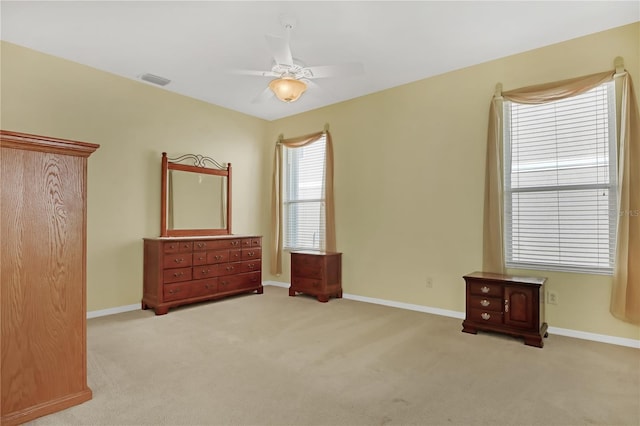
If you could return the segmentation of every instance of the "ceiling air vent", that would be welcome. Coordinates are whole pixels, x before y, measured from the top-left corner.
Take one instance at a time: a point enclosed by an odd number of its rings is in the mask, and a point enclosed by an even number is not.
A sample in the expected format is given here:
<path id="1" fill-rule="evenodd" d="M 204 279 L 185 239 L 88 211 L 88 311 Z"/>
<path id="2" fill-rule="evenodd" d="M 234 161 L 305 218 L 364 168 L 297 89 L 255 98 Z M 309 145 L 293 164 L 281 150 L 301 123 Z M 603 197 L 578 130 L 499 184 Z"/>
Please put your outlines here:
<path id="1" fill-rule="evenodd" d="M 146 81 L 157 85 L 164 86 L 170 83 L 172 81 L 168 79 L 160 76 L 159 76 L 148 73 L 144 73 L 139 77 L 144 81 Z"/>

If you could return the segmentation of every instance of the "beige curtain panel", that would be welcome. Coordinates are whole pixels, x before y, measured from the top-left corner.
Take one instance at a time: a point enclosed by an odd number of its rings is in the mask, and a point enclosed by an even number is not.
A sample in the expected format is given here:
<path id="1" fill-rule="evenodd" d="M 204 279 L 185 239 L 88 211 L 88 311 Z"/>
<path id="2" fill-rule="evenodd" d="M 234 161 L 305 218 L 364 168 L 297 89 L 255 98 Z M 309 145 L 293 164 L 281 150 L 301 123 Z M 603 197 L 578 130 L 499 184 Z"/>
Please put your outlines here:
<path id="1" fill-rule="evenodd" d="M 271 228 L 272 235 L 271 258 L 271 274 L 280 275 L 282 271 L 283 233 L 283 213 L 282 209 L 283 189 L 282 163 L 283 159 L 283 147 L 294 148 L 299 148 L 317 141 L 325 134 L 326 138 L 325 180 L 324 184 L 325 198 L 325 246 L 324 251 L 336 251 L 334 192 L 333 187 L 333 151 L 331 133 L 327 130 L 290 139 L 281 139 L 277 142 L 275 150 L 272 186 L 272 194 L 271 213 L 272 217 Z"/>
<path id="2" fill-rule="evenodd" d="M 505 269 L 503 239 L 503 218 L 502 117 L 502 103 L 504 99 L 519 103 L 530 104 L 538 104 L 557 100 L 580 94 L 620 76 L 622 85 L 621 124 L 618 133 L 618 167 L 619 171 L 617 244 L 611 303 L 611 312 L 617 318 L 633 324 L 640 324 L 640 121 L 640 116 L 631 78 L 628 72 L 618 71 L 605 72 L 577 78 L 504 92 L 493 99 L 490 108 L 487 146 L 483 242 L 483 267 L 485 271 L 502 273 Z"/>

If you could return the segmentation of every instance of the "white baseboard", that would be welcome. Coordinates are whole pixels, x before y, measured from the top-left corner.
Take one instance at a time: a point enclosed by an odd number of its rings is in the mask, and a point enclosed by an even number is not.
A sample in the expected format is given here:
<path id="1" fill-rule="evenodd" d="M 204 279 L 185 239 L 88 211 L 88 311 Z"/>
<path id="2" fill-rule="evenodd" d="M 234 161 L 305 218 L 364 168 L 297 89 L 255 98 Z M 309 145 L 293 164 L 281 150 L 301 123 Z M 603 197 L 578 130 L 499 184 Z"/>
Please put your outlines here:
<path id="1" fill-rule="evenodd" d="M 288 288 L 290 287 L 290 283 L 286 283 L 274 281 L 263 281 L 263 286 L 266 285 L 275 286 L 277 287 Z"/>
<path id="2" fill-rule="evenodd" d="M 415 311 L 461 319 L 465 319 L 465 313 L 462 312 L 406 303 L 343 293 L 343 298 L 358 301 L 393 307 Z M 640 340 L 631 339 L 567 329 L 555 327 L 549 327 L 547 331 L 552 334 L 581 339 L 635 348 L 640 349 Z M 286 288 L 290 287 L 289 283 L 278 282 L 274 281 L 266 281 L 262 284 Z"/>
<path id="3" fill-rule="evenodd" d="M 465 319 L 465 313 L 420 305 L 410 304 L 402 302 L 392 301 L 350 294 L 343 294 L 343 298 L 353 300 L 399 308 L 414 311 L 450 317 L 461 319 Z"/>
<path id="4" fill-rule="evenodd" d="M 637 340 L 612 336 L 574 330 L 555 327 L 548 327 L 548 333 L 552 334 L 593 341 L 640 349 L 640 340 Z"/>
<path id="5" fill-rule="evenodd" d="M 135 304 L 106 309 L 94 311 L 87 312 L 87 319 L 99 317 L 131 311 L 141 309 L 141 303 Z"/>

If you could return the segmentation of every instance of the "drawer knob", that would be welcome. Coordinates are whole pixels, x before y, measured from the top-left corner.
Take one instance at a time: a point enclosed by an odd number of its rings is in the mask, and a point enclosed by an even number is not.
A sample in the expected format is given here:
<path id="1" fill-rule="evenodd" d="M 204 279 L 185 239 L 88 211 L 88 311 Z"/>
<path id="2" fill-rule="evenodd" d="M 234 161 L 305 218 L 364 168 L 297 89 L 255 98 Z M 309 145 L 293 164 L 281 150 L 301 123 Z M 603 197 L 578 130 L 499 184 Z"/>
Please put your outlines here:
<path id="1" fill-rule="evenodd" d="M 171 294 L 175 294 L 181 291 L 179 290 L 181 289 L 170 289 L 169 292 Z"/>
<path id="2" fill-rule="evenodd" d="M 489 293 L 490 289 L 490 288 L 486 286 L 482 286 L 484 287 L 481 287 L 481 292 L 487 294 L 485 293 Z"/>
<path id="3" fill-rule="evenodd" d="M 182 258 L 177 258 L 173 261 L 175 261 L 175 263 L 180 263 L 184 261 L 184 259 Z"/>
<path id="4" fill-rule="evenodd" d="M 216 255 L 215 258 L 217 260 L 221 260 L 222 258 L 222 256 L 220 255 Z"/>
<path id="5" fill-rule="evenodd" d="M 197 244 L 199 248 L 206 247 L 207 244 L 205 243 L 199 243 Z"/>
<path id="6" fill-rule="evenodd" d="M 184 272 L 177 272 L 173 274 L 175 278 L 176 276 L 176 278 L 179 277 L 180 277 L 184 275 Z"/>
<path id="7" fill-rule="evenodd" d="M 481 318 L 484 320 L 489 320 L 491 317 L 492 316 L 488 313 L 485 312 L 481 314 Z"/>
<path id="8" fill-rule="evenodd" d="M 509 312 L 509 303 L 508 299 L 505 299 L 504 304 L 505 308 L 505 312 Z"/>
<path id="9" fill-rule="evenodd" d="M 227 266 L 226 269 L 228 271 L 232 271 L 234 270 L 234 266 Z"/>
<path id="10" fill-rule="evenodd" d="M 225 286 L 229 283 L 228 282 L 224 281 L 221 281 L 220 284 Z"/>
<path id="11" fill-rule="evenodd" d="M 482 300 L 481 300 L 480 304 L 484 307 L 486 307 L 490 305 L 490 302 L 488 300 L 484 299 Z"/>

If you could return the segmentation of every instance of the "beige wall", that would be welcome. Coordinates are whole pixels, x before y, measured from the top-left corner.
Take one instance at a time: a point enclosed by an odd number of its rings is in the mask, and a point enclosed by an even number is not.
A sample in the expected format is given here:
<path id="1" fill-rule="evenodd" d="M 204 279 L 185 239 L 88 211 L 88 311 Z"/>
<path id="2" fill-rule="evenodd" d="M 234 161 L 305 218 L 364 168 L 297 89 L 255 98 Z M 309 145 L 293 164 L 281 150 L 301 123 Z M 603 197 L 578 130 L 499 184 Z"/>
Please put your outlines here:
<path id="1" fill-rule="evenodd" d="M 161 153 L 165 151 L 171 156 L 187 153 L 198 153 L 233 165 L 233 230 L 238 233 L 262 233 L 261 211 L 263 207 L 262 178 L 270 172 L 265 169 L 265 121 L 169 92 L 165 90 L 3 42 L 1 72 L 1 125 L 2 129 L 98 143 L 102 146 L 89 158 L 88 185 L 88 218 L 87 307 L 90 311 L 139 303 L 142 295 L 142 237 L 158 237 L 160 230 L 160 169 Z"/>
<path id="2" fill-rule="evenodd" d="M 481 268 L 484 166 L 489 103 L 497 83 L 501 82 L 506 90 L 613 69 L 615 56 L 623 56 L 634 81 L 640 84 L 640 23 L 616 29 L 452 72 L 314 111 L 269 123 L 271 141 L 281 133 L 288 137 L 320 130 L 328 121 L 334 138 L 337 242 L 338 250 L 343 252 L 343 287 L 347 293 L 464 312 L 464 274 Z M 548 287 L 558 294 L 558 305 L 547 305 L 547 320 L 550 326 L 634 339 L 640 339 L 640 329 L 613 318 L 608 310 L 611 277 L 537 271 L 512 271 L 520 273 L 548 276 Z M 272 280 L 288 282 L 287 273 Z M 427 289 L 426 280 L 430 278 L 434 286 Z"/>
<path id="3" fill-rule="evenodd" d="M 2 42 L 1 125 L 3 129 L 81 140 L 103 145 L 89 160 L 88 311 L 139 303 L 142 292 L 142 238 L 159 234 L 159 153 L 200 153 L 234 164 L 233 228 L 235 233 L 261 233 L 269 245 L 269 200 L 274 141 L 281 132 L 288 137 L 320 130 L 327 121 L 334 136 L 338 248 L 343 254 L 343 283 L 347 293 L 458 311 L 464 311 L 464 285 L 461 275 L 481 268 L 482 211 L 484 162 L 489 101 L 497 82 L 503 82 L 504 90 L 611 69 L 614 56 L 623 56 L 637 86 L 640 82 L 640 23 L 475 66 L 270 123 L 103 72 Z M 609 277 L 545 272 L 549 287 L 558 293 L 559 305 L 546 307 L 549 326 L 635 339 L 640 339 L 640 329 L 614 319 L 608 312 L 610 281 Z M 268 274 L 269 253 L 265 250 L 264 280 L 288 282 L 288 273 L 278 278 Z M 432 289 L 425 286 L 428 277 L 433 283 Z"/>

